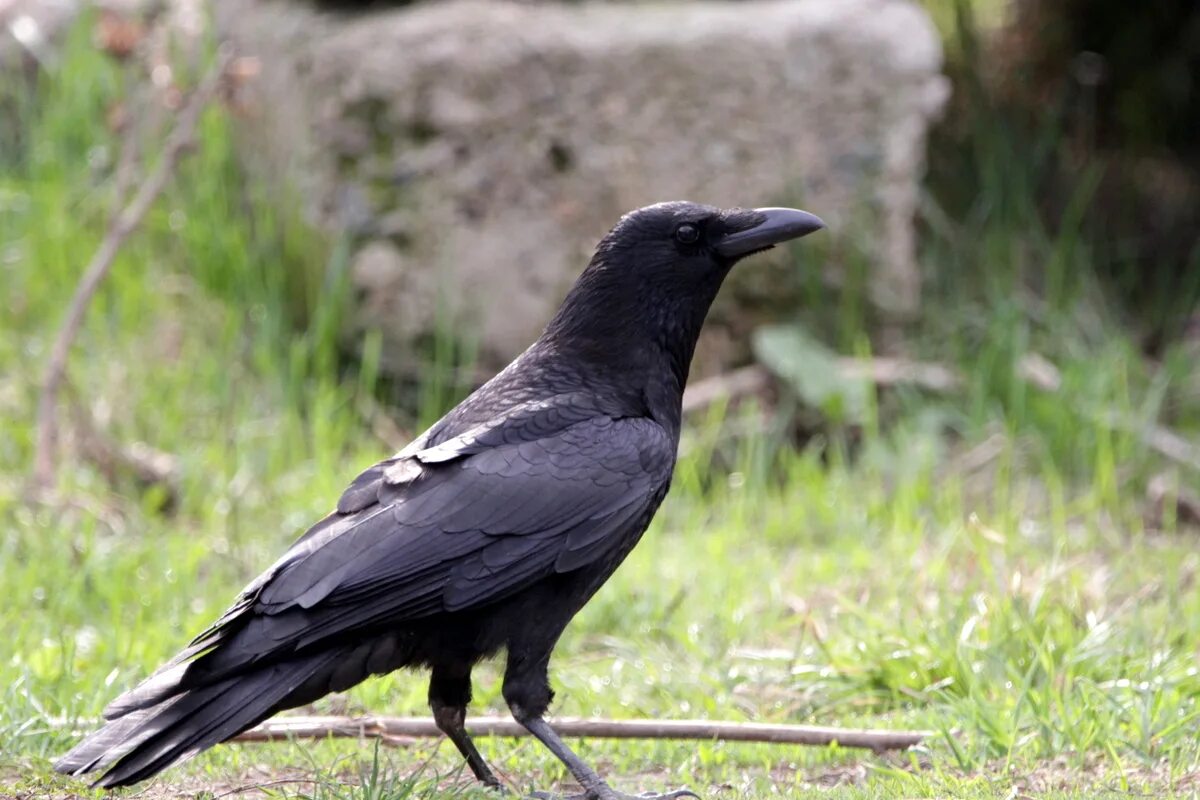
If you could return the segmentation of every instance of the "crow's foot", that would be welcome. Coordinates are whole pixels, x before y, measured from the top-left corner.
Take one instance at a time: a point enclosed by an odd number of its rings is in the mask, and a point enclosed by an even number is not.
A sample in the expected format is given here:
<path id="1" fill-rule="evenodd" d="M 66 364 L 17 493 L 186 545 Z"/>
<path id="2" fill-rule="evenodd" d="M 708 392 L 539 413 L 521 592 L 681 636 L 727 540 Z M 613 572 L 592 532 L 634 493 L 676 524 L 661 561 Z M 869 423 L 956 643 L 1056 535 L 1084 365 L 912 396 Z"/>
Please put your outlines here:
<path id="1" fill-rule="evenodd" d="M 680 798 L 694 798 L 700 800 L 699 795 L 687 788 L 681 788 L 667 793 L 645 792 L 635 795 L 625 794 L 604 786 L 604 789 L 569 795 L 560 795 L 550 792 L 537 791 L 530 794 L 531 800 L 680 800 Z"/>

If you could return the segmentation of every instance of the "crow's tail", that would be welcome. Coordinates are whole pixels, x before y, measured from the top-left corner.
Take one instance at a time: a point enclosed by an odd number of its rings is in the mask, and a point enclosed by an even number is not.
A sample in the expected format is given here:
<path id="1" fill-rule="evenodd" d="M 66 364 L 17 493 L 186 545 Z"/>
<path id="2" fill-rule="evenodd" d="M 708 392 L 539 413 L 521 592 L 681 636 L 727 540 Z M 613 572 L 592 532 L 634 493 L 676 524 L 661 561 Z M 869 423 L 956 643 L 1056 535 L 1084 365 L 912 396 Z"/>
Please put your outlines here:
<path id="1" fill-rule="evenodd" d="M 94 784 L 105 788 L 129 785 L 147 779 L 173 764 L 232 737 L 282 709 L 300 705 L 329 691 L 332 683 L 356 683 L 367 676 L 365 672 L 348 681 L 338 674 L 339 661 L 347 655 L 344 649 L 335 648 L 226 678 L 208 685 L 186 689 L 154 705 L 136 709 L 112 719 L 56 762 L 55 770 L 75 775 L 107 770 Z"/>

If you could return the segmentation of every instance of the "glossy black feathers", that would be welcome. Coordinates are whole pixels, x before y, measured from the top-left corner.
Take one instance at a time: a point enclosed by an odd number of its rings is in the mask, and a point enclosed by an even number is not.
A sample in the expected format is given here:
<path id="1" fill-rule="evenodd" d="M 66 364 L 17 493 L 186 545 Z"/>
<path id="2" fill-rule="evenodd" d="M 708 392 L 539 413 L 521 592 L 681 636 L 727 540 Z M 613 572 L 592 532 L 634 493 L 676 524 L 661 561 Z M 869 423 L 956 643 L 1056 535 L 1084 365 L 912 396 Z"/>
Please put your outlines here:
<path id="1" fill-rule="evenodd" d="M 352 686 L 370 675 L 425 665 L 435 671 L 430 697 L 436 711 L 467 702 L 470 668 L 480 659 L 508 649 L 505 695 L 520 719 L 539 717 L 550 698 L 545 665 L 564 626 L 636 544 L 668 490 L 679 436 L 681 394 L 702 320 L 733 259 L 719 257 L 722 239 L 752 228 L 770 215 L 673 202 L 633 212 L 610 233 L 542 337 L 514 362 L 399 453 L 359 473 L 339 499 L 334 511 L 314 525 L 278 561 L 247 586 L 223 616 L 160 670 L 106 708 L 107 723 L 57 762 L 57 770 L 75 774 L 104 770 L 100 786 L 133 784 L 278 712 Z M 455 740 L 482 781 L 491 775 L 467 745 Z"/>

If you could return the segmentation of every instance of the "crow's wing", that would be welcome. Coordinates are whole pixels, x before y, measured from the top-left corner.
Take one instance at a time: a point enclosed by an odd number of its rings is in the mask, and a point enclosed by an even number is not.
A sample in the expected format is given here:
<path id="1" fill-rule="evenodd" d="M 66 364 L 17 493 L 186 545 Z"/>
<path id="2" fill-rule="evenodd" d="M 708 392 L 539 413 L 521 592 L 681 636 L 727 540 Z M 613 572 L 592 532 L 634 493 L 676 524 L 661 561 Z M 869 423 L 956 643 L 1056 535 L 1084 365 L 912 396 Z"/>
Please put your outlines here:
<path id="1" fill-rule="evenodd" d="M 464 433 L 427 447 L 426 437 L 359 476 L 339 502 L 339 508 L 303 536 L 272 568 L 252 582 L 221 619 L 157 674 L 110 706 L 105 715 L 117 715 L 162 699 L 161 690 L 190 683 L 180 679 L 184 670 L 208 682 L 258 662 L 384 625 L 392 626 L 441 612 L 458 611 L 495 603 L 554 573 L 572 571 L 588 564 L 635 535 L 667 489 L 674 461 L 674 441 L 662 427 L 649 418 L 591 415 L 568 403 L 539 402 L 526 405 Z"/>
<path id="2" fill-rule="evenodd" d="M 629 521 L 659 497 L 669 479 L 674 449 L 665 431 L 650 419 L 595 417 L 554 429 L 506 426 L 470 433 L 391 462 L 374 481 L 376 502 L 346 515 L 306 542 L 258 592 L 256 606 L 269 615 L 292 609 L 355 607 L 369 597 L 371 606 L 393 622 L 493 602 L 553 571 L 578 569 L 603 551 L 603 542 L 617 542 Z"/>

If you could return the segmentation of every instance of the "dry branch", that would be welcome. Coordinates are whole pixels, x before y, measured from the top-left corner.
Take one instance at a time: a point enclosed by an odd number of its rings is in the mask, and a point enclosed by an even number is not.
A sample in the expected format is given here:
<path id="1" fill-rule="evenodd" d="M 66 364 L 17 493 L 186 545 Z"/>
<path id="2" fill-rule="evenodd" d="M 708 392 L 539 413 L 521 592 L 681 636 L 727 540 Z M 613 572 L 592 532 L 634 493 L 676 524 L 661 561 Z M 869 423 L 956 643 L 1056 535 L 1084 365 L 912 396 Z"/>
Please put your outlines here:
<path id="1" fill-rule="evenodd" d="M 1148 521 L 1152 527 L 1161 528 L 1169 517 L 1173 517 L 1178 523 L 1200 527 L 1200 495 L 1181 486 L 1177 475 L 1162 473 L 1150 479 L 1146 491 L 1149 504 Z"/>
<path id="2" fill-rule="evenodd" d="M 224 73 L 231 59 L 231 52 L 222 47 L 211 70 L 198 86 L 178 115 L 173 129 L 167 138 L 160 161 L 139 187 L 132 199 L 112 220 L 104 238 L 85 270 L 72 298 L 65 318 L 56 336 L 44 374 L 37 412 L 37 427 L 33 474 L 33 489 L 39 493 L 49 490 L 55 481 L 57 456 L 58 400 L 65 375 L 70 349 L 80 330 L 87 307 L 103 280 L 109 272 L 122 245 L 141 222 L 172 176 L 187 146 L 192 140 L 199 118 L 220 87 Z"/>
<path id="3" fill-rule="evenodd" d="M 70 382 L 65 382 L 79 447 L 85 457 L 92 461 L 112 484 L 116 484 L 121 473 L 128 474 L 144 486 L 160 486 L 166 493 L 166 505 L 173 506 L 178 499 L 179 488 L 178 461 L 175 456 L 157 449 L 144 442 L 122 443 L 116 441 L 105 432 L 92 413 L 71 389 Z"/>
<path id="4" fill-rule="evenodd" d="M 882 357 L 872 358 L 844 358 L 838 360 L 839 373 L 846 379 L 865 379 L 879 386 L 911 385 L 934 392 L 949 393 L 962 387 L 962 377 L 953 369 L 937 362 L 920 362 L 907 359 Z"/>
<path id="5" fill-rule="evenodd" d="M 1037 353 L 1031 352 L 1025 354 L 1018 359 L 1016 366 L 1016 373 L 1019 378 L 1041 390 L 1053 393 L 1061 389 L 1062 381 L 1061 371 L 1049 360 Z"/>
<path id="6" fill-rule="evenodd" d="M 913 746 L 932 734 L 924 731 L 885 731 L 812 726 L 726 722 L 702 720 L 624 720 L 564 718 L 553 721 L 555 729 L 562 736 L 619 739 L 656 739 L 754 742 L 822 746 L 836 743 L 841 747 L 870 749 L 876 751 L 905 749 Z M 443 736 L 430 718 L 296 716 L 270 720 L 236 737 L 238 742 L 261 742 L 302 738 L 376 738 L 395 744 L 410 739 Z M 467 729 L 472 735 L 518 737 L 530 735 L 518 723 L 507 717 L 478 717 L 467 719 Z"/>
<path id="7" fill-rule="evenodd" d="M 862 358 L 842 357 L 837 360 L 837 370 L 843 378 L 850 380 L 865 380 L 882 387 L 909 385 L 934 392 L 947 393 L 960 389 L 963 383 L 962 376 L 952 368 L 936 362 L 922 362 L 899 358 Z M 750 365 L 696 381 L 686 388 L 682 405 L 684 413 L 698 411 L 720 401 L 734 401 L 744 397 L 762 395 L 774 383 L 774 378 L 766 368 L 760 365 Z"/>
<path id="8" fill-rule="evenodd" d="M 1157 425 L 1151 425 L 1141 432 L 1141 438 L 1145 444 L 1165 457 L 1181 465 L 1200 471 L 1200 445 L 1193 444 L 1181 435 L 1165 427 Z"/>
<path id="9" fill-rule="evenodd" d="M 682 403 L 683 412 L 688 413 L 705 408 L 723 400 L 734 400 L 742 397 L 762 394 L 771 384 L 772 378 L 766 369 L 757 365 L 751 365 L 696 381 L 685 388 Z"/>

